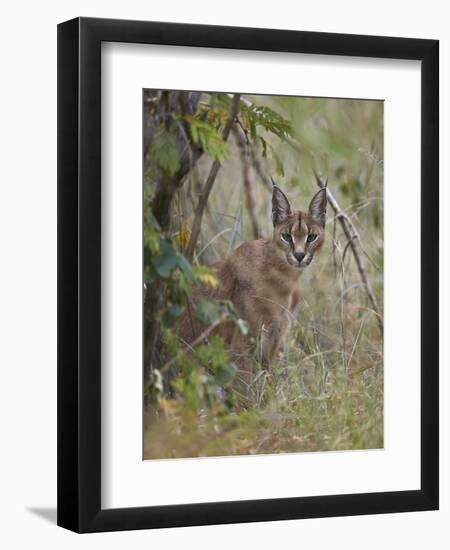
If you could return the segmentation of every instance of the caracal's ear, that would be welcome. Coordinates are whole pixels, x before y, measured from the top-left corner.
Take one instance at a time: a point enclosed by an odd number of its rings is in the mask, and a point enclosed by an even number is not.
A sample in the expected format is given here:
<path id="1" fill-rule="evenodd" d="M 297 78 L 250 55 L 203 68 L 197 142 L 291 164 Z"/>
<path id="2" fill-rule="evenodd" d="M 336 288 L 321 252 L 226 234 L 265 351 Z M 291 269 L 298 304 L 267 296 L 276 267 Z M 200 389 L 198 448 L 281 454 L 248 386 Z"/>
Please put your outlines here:
<path id="1" fill-rule="evenodd" d="M 282 224 L 292 213 L 291 205 L 288 199 L 281 189 L 275 184 L 273 185 L 272 200 L 272 217 L 273 225 L 276 226 Z"/>
<path id="2" fill-rule="evenodd" d="M 324 227 L 326 223 L 327 205 L 327 188 L 323 187 L 313 197 L 309 206 L 309 212 L 312 217 L 323 227 Z"/>

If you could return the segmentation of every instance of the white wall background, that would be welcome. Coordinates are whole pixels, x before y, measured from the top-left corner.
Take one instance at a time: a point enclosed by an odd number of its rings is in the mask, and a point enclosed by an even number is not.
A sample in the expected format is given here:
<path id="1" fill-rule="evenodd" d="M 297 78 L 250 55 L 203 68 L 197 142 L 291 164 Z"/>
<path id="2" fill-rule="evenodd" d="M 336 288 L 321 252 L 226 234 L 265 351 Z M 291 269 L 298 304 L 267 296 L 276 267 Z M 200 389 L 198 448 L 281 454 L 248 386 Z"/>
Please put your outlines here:
<path id="1" fill-rule="evenodd" d="M 450 117 L 450 40 L 446 3 L 438 0 L 399 2 L 384 0 L 372 3 L 355 0 L 304 2 L 282 0 L 266 5 L 259 2 L 196 0 L 172 0 L 168 2 L 99 0 L 67 0 L 63 2 L 19 2 L 6 4 L 2 10 L 0 112 L 1 149 L 0 250 L 0 363 L 3 376 L 0 388 L 0 540 L 5 548 L 25 548 L 29 545 L 44 545 L 48 548 L 95 548 L 102 544 L 112 548 L 214 548 L 281 548 L 295 546 L 319 548 L 376 549 L 398 545 L 411 550 L 425 547 L 448 548 L 450 541 L 450 402 L 448 365 L 450 361 L 450 294 L 445 281 L 450 280 L 450 224 L 445 207 L 450 201 L 449 179 Z M 88 16 L 298 29 L 306 30 L 433 38 L 441 40 L 441 272 L 441 441 L 441 510 L 436 512 L 278 522 L 247 525 L 219 526 L 78 536 L 55 527 L 56 508 L 56 23 L 80 15 Z"/>

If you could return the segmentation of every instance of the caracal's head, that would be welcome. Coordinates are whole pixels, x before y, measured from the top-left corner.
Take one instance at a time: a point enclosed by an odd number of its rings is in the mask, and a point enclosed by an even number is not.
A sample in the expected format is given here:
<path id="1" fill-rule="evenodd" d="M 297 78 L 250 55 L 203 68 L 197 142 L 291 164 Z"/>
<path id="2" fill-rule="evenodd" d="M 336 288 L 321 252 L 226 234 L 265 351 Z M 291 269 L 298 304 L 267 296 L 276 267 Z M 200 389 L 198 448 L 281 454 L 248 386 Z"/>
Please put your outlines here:
<path id="1" fill-rule="evenodd" d="M 310 265 L 315 256 L 319 253 L 324 243 L 325 233 L 327 198 L 326 188 L 322 188 L 314 195 L 306 212 L 293 210 L 287 197 L 279 187 L 274 184 L 272 198 L 272 219 L 274 228 L 273 241 L 279 253 L 293 269 L 300 270 Z"/>

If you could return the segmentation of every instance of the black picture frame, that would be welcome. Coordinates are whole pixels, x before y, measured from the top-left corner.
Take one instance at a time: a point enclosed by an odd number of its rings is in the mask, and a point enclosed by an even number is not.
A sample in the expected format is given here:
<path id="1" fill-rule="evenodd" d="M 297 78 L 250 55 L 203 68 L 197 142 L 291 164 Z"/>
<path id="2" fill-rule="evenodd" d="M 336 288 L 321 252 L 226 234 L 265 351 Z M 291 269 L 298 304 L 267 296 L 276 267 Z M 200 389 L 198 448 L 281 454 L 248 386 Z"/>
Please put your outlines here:
<path id="1" fill-rule="evenodd" d="M 439 131 L 438 92 L 439 42 L 435 40 L 384 37 L 151 22 L 78 18 L 58 25 L 58 520 L 58 525 L 77 532 L 89 532 L 262 521 L 430 510 L 438 509 L 439 450 L 438 445 L 438 217 L 439 207 L 438 180 Z M 421 268 L 421 490 L 161 506 L 101 510 L 101 119 L 101 45 L 103 41 L 349 56 L 421 60 L 421 228 Z"/>

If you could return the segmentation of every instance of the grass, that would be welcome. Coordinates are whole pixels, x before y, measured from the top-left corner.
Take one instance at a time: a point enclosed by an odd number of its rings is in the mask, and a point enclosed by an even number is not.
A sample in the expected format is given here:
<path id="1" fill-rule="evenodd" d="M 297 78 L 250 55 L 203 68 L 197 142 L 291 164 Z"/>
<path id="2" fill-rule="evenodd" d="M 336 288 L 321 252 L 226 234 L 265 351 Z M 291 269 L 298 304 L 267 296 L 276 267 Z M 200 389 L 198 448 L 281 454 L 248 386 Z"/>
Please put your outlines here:
<path id="1" fill-rule="evenodd" d="M 336 294 L 323 290 L 316 292 L 311 287 L 310 292 L 314 297 L 313 303 L 303 302 L 299 319 L 294 321 L 280 356 L 268 374 L 261 372 L 254 385 L 255 405 L 252 409 L 233 413 L 201 411 L 198 416 L 187 411 L 174 400 L 164 402 L 163 414 L 158 417 L 149 414 L 146 419 L 144 455 L 146 459 L 204 456 L 219 456 L 379 448 L 383 447 L 383 378 L 382 345 L 373 313 L 354 304 L 346 304 L 344 310 L 346 345 L 345 350 L 336 315 Z M 316 282 L 323 279 L 323 275 L 316 278 Z"/>
<path id="2" fill-rule="evenodd" d="M 217 415 L 211 420 L 170 413 L 162 420 L 151 422 L 145 433 L 144 459 L 210 456 L 227 456 L 249 454 L 263 454 L 360 449 L 374 449 L 383 447 L 383 427 L 382 408 L 383 396 L 382 383 L 374 381 L 369 388 L 363 380 L 349 382 L 341 380 L 327 396 L 296 396 L 295 401 L 270 404 L 262 410 L 223 416 Z"/>
<path id="3" fill-rule="evenodd" d="M 350 251 L 344 254 L 346 242 L 330 215 L 327 227 L 327 242 L 321 255 L 302 275 L 300 309 L 293 320 L 282 351 L 268 373 L 261 371 L 254 384 L 254 404 L 247 410 L 228 411 L 219 406 L 213 410 L 202 410 L 195 414 L 185 408 L 179 399 L 162 400 L 159 414 L 149 410 L 145 415 L 144 455 L 145 459 L 205 456 L 219 456 L 382 448 L 383 444 L 383 340 Z M 277 179 L 296 207 L 305 209 L 315 189 L 313 169 L 328 175 L 330 187 L 341 206 L 356 225 L 367 253 L 374 261 L 365 260 L 369 279 L 380 306 L 383 302 L 383 108 L 382 102 L 319 99 L 254 97 L 255 101 L 269 105 L 291 120 L 295 129 L 294 146 L 272 142 L 283 162 L 286 177 Z M 209 200 L 196 262 L 211 264 L 224 257 L 241 243 L 251 237 L 250 218 L 245 206 L 242 166 L 237 145 L 230 140 L 230 159 L 223 164 Z M 205 157 L 180 191 L 175 210 L 175 231 L 192 222 L 192 204 L 212 162 Z M 262 236 L 270 234 L 270 190 L 261 184 L 254 170 L 250 172 L 256 215 Z M 267 174 L 273 174 L 274 168 L 270 159 L 260 159 Z"/>

